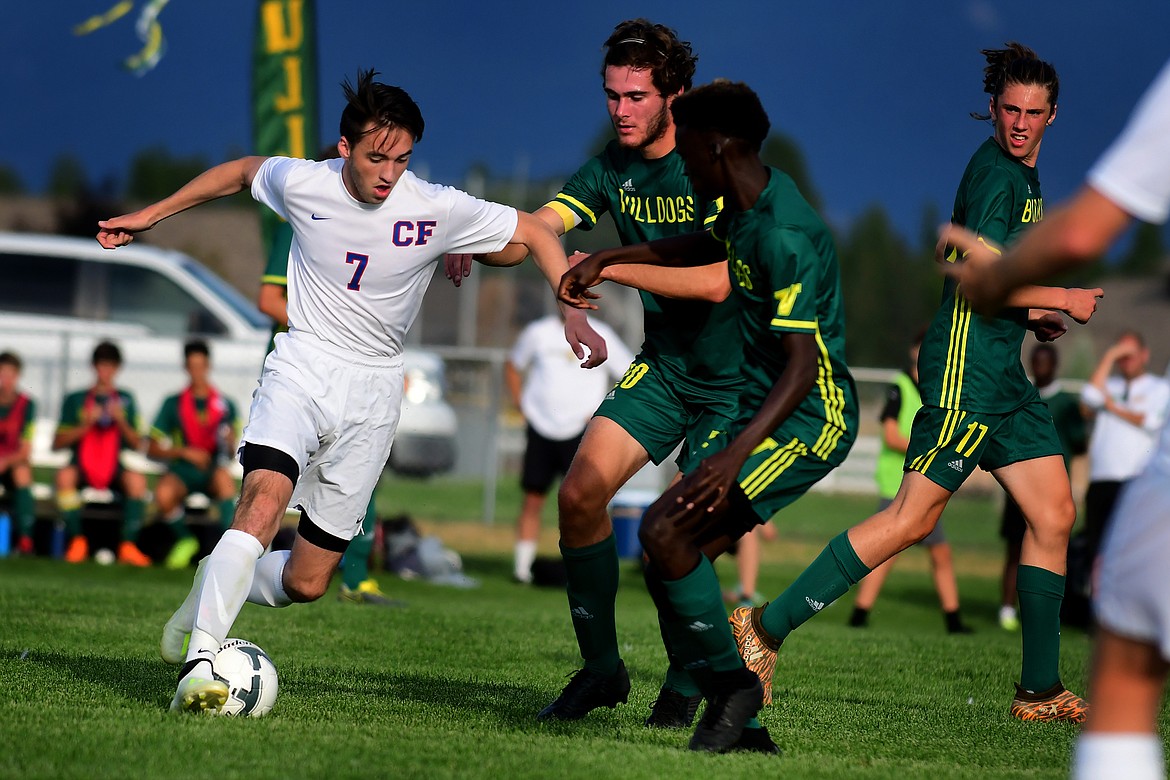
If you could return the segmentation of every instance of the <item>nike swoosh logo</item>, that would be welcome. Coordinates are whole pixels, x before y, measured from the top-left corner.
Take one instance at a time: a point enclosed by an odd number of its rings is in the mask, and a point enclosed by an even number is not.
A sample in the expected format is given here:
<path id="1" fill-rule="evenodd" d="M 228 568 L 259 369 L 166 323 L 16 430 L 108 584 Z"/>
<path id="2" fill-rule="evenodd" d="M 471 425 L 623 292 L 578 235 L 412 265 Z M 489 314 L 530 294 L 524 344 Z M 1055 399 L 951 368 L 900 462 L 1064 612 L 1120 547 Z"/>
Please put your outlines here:
<path id="1" fill-rule="evenodd" d="M 332 219 L 329 217 L 325 217 L 319 216 L 314 213 L 311 214 L 311 220 L 318 221 Z"/>

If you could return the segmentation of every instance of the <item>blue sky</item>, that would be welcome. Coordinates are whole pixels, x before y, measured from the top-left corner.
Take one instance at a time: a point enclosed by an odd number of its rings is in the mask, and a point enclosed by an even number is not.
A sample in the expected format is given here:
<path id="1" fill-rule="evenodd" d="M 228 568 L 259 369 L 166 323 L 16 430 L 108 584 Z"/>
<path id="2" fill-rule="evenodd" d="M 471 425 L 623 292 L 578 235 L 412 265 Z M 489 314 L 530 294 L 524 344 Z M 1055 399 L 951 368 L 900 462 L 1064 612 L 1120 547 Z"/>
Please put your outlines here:
<path id="1" fill-rule="evenodd" d="M 905 234 L 917 232 L 924 203 L 934 203 L 945 216 L 966 160 L 989 131 L 967 115 L 985 107 L 978 50 L 1018 38 L 1057 66 L 1062 82 L 1059 117 L 1043 144 L 1039 167 L 1048 204 L 1071 194 L 1092 162 L 1122 126 L 1129 110 L 1169 53 L 1170 5 L 1163 0 L 1060 1 L 926 0 L 689 3 L 661 2 L 565 4 L 439 0 L 413 4 L 318 0 L 321 126 L 332 138 L 342 103 L 337 83 L 361 67 L 374 67 L 415 96 L 427 120 L 426 136 L 416 151 L 417 166 L 434 180 L 460 184 L 468 167 L 478 161 L 503 174 L 525 170 L 538 177 L 572 173 L 606 121 L 598 71 L 600 44 L 618 20 L 639 14 L 675 27 L 699 54 L 698 83 L 721 77 L 745 81 L 759 92 L 775 126 L 795 138 L 805 154 L 829 219 L 843 226 L 870 204 L 880 202 Z M 168 50 L 157 68 L 139 79 L 121 69 L 121 60 L 138 49 L 132 15 L 88 37 L 73 37 L 71 26 L 112 5 L 113 0 L 8 3 L 0 31 L 0 91 L 7 105 L 0 126 L 0 162 L 15 167 L 28 187 L 43 188 L 53 159 L 66 152 L 82 158 L 91 177 L 122 176 L 133 154 L 143 147 L 156 146 L 215 162 L 249 150 L 248 78 L 255 3 L 236 0 L 172 0 L 160 15 Z"/>

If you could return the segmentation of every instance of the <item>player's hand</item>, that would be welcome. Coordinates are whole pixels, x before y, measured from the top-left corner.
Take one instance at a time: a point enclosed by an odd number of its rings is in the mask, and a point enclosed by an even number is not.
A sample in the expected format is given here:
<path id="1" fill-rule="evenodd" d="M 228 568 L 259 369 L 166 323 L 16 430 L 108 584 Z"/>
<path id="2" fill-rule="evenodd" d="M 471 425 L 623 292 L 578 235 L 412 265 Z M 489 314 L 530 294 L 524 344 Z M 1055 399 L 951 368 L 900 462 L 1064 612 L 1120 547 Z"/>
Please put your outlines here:
<path id="1" fill-rule="evenodd" d="M 982 241 L 973 233 L 958 225 L 950 224 L 943 228 L 940 234 L 940 246 L 951 245 L 963 259 L 959 262 L 942 264 L 943 273 L 953 278 L 960 284 L 964 296 L 971 304 L 974 310 L 982 314 L 991 315 L 1000 310 L 1010 291 L 1003 280 L 999 257 L 991 247 Z"/>
<path id="2" fill-rule="evenodd" d="M 1103 298 L 1103 290 L 1099 288 L 1088 289 L 1076 288 L 1070 288 L 1066 291 L 1069 297 L 1068 305 L 1065 310 L 1068 315 L 1077 322 L 1081 324 L 1087 323 L 1096 311 L 1098 299 Z"/>
<path id="3" fill-rule="evenodd" d="M 462 280 L 470 275 L 473 265 L 474 255 L 470 254 L 446 254 L 444 258 L 444 267 L 446 278 L 452 281 L 455 287 L 460 287 Z"/>
<path id="4" fill-rule="evenodd" d="M 560 301 L 569 306 L 579 309 L 597 309 L 596 305 L 589 303 L 590 299 L 597 299 L 597 295 L 588 289 L 600 282 L 601 267 L 594 256 L 590 256 L 569 269 L 562 277 L 558 289 L 557 296 Z"/>
<path id="5" fill-rule="evenodd" d="M 1062 316 L 1055 312 L 1048 312 L 1029 322 L 1029 328 L 1033 331 L 1037 341 L 1045 343 L 1054 341 L 1066 333 L 1068 328 Z"/>
<path id="6" fill-rule="evenodd" d="M 204 450 L 193 447 L 184 447 L 179 456 L 197 468 L 203 470 L 209 468 L 211 461 L 211 453 Z"/>
<path id="7" fill-rule="evenodd" d="M 729 447 L 703 460 L 695 470 L 685 476 L 670 492 L 677 492 L 672 504 L 668 506 L 665 516 L 677 527 L 692 534 L 697 534 L 726 511 L 728 501 L 742 467 L 742 459 Z"/>
<path id="8" fill-rule="evenodd" d="M 608 357 L 608 349 L 604 338 L 594 330 L 584 313 L 574 309 L 566 312 L 565 321 L 565 337 L 577 358 L 583 360 L 581 368 L 593 368 L 603 364 Z M 584 348 L 587 348 L 589 353 L 586 359 Z"/>
<path id="9" fill-rule="evenodd" d="M 105 248 L 112 249 L 129 244 L 133 241 L 135 234 L 150 230 L 154 223 L 144 212 L 140 211 L 106 220 L 98 221 L 99 230 L 96 236 L 97 241 Z"/>

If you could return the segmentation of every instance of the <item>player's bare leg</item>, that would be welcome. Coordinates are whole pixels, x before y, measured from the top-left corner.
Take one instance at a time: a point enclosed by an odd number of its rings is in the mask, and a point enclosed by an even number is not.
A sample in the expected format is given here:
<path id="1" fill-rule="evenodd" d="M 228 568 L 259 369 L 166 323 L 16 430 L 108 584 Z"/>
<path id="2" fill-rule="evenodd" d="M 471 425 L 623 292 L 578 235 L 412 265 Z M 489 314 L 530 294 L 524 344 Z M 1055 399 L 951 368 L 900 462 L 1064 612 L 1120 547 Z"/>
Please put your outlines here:
<path id="1" fill-rule="evenodd" d="M 646 450 L 617 423 L 605 417 L 593 417 L 558 493 L 560 545 L 566 567 L 569 608 L 585 668 L 576 672 L 559 697 L 538 714 L 538 719 L 576 720 L 599 706 L 613 707 L 628 699 L 629 679 L 618 652 L 614 608 L 618 582 L 617 554 L 607 506 L 615 494 L 649 459 Z"/>
<path id="2" fill-rule="evenodd" d="M 1021 560 L 1017 575 L 1023 650 L 1023 662 L 1019 686 L 1011 707 L 1011 715 L 1024 720 L 1067 720 L 1083 723 L 1088 711 L 1088 703 L 1064 688 L 1059 676 L 1060 607 L 1063 600 L 1068 540 L 1075 518 L 1075 506 L 1062 456 L 1054 455 L 1018 462 L 996 470 L 992 473 L 1020 508 L 1027 524 L 1021 550 Z"/>
<path id="3" fill-rule="evenodd" d="M 1075 780 L 1107 778 L 1136 778 L 1147 780 L 1164 777 L 1161 741 L 1157 731 L 1157 719 L 1170 664 L 1162 657 L 1156 645 L 1120 636 L 1100 627 L 1096 637 L 1090 686 L 1093 707 L 1084 730 L 1078 740 L 1073 757 L 1072 775 Z"/>
<path id="4" fill-rule="evenodd" d="M 226 700 L 226 686 L 211 674 L 211 663 L 251 590 L 258 560 L 275 535 L 292 494 L 293 483 L 289 476 L 279 471 L 258 468 L 247 473 L 244 480 L 241 497 L 232 528 L 227 531 L 199 571 L 193 589 L 195 596 L 192 604 L 190 597 L 168 623 L 163 637 L 178 633 L 185 621 L 184 607 L 192 610 L 190 638 L 178 687 L 170 709 L 189 711 L 218 710 Z"/>

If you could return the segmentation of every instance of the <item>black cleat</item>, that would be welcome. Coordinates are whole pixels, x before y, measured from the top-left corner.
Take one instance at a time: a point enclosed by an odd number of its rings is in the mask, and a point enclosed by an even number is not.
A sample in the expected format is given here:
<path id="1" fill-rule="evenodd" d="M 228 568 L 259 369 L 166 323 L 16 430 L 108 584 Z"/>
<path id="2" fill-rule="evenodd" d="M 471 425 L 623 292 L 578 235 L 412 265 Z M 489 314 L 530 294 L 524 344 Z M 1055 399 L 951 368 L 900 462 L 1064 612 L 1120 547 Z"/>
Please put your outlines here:
<path id="1" fill-rule="evenodd" d="M 606 676 L 584 668 L 572 674 L 571 679 L 556 700 L 541 710 L 537 716 L 538 722 L 553 719 L 568 721 L 581 719 L 592 710 L 603 706 L 614 708 L 619 703 L 627 703 L 631 685 L 624 663 L 619 660 L 618 668 L 612 675 Z"/>
<path id="2" fill-rule="evenodd" d="M 744 728 L 739 740 L 731 747 L 731 751 L 754 752 L 772 755 L 779 755 L 781 751 L 771 738 L 767 729 L 762 726 L 758 728 Z"/>
<path id="3" fill-rule="evenodd" d="M 720 687 L 720 692 L 710 699 L 690 742 L 689 748 L 696 751 L 725 752 L 734 747 L 744 733 L 746 722 L 757 714 L 763 705 L 763 687 L 755 673 L 743 668 Z"/>
<path id="4" fill-rule="evenodd" d="M 693 722 L 699 705 L 703 698 L 701 694 L 686 696 L 670 689 L 663 688 L 651 708 L 652 712 L 645 722 L 645 727 L 671 729 L 689 727 Z"/>

